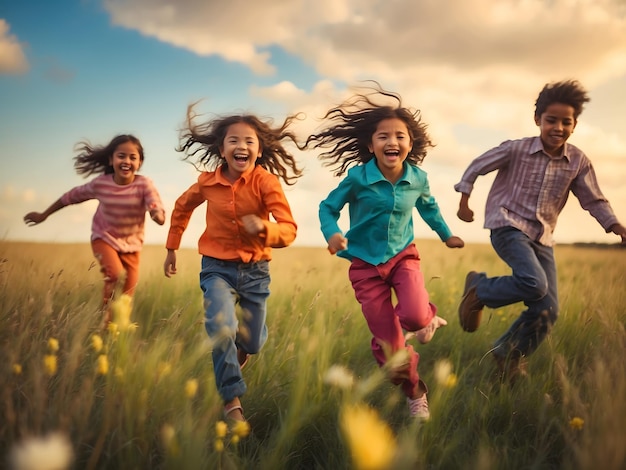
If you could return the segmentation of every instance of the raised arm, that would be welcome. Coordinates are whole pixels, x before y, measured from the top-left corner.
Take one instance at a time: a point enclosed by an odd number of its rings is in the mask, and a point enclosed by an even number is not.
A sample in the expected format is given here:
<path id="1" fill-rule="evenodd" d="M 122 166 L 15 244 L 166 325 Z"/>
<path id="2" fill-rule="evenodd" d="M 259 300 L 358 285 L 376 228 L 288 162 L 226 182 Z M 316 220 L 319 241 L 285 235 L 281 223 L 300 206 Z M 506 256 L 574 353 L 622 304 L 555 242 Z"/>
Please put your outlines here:
<path id="1" fill-rule="evenodd" d="M 65 204 L 61 200 L 61 198 L 59 198 L 43 212 L 31 212 L 25 215 L 23 221 L 29 226 L 33 226 L 45 221 L 50 215 L 65 207 Z"/>

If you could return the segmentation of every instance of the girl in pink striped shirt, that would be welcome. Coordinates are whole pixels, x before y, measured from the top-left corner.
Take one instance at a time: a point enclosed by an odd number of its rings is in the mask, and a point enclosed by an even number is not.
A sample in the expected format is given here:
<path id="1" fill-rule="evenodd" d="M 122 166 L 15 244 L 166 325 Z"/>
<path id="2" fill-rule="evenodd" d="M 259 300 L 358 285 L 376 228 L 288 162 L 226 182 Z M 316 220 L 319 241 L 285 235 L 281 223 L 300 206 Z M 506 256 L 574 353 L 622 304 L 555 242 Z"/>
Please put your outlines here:
<path id="1" fill-rule="evenodd" d="M 99 261 L 104 278 L 103 301 L 105 327 L 111 319 L 108 305 L 125 272 L 125 277 L 122 293 L 132 296 L 138 281 L 140 254 L 143 245 L 145 214 L 148 210 L 152 219 L 161 226 L 165 221 L 165 212 L 159 194 L 150 178 L 136 174 L 144 161 L 144 152 L 140 141 L 132 135 L 117 135 L 105 146 L 92 146 L 87 142 L 78 142 L 74 166 L 79 175 L 101 174 L 88 183 L 74 188 L 64 194 L 43 212 L 30 212 L 23 218 L 26 224 L 32 226 L 43 222 L 52 214 L 68 205 L 80 203 L 92 199 L 98 199 L 99 205 L 93 218 L 91 241 L 93 253 Z"/>

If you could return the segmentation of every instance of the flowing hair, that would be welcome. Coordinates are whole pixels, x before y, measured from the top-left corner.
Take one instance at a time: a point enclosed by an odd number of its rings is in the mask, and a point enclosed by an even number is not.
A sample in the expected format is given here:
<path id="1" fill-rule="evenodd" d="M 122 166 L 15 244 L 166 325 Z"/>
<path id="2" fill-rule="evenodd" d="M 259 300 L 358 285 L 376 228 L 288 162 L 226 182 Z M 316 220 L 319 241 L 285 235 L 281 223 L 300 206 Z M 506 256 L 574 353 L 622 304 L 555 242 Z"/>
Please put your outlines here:
<path id="1" fill-rule="evenodd" d="M 323 118 L 329 123 L 323 130 L 308 137 L 305 147 L 317 149 L 329 149 L 319 154 L 318 158 L 323 161 L 323 165 L 332 168 L 335 176 L 342 176 L 351 166 L 367 162 L 374 157 L 368 147 L 379 124 L 382 120 L 397 118 L 406 124 L 412 143 L 407 159 L 410 164 L 419 165 L 426 156 L 428 148 L 433 146 L 426 130 L 427 126 L 421 120 L 421 116 L 418 110 L 413 111 L 403 106 L 400 94 L 381 89 L 379 83 L 375 82 L 375 87 L 370 88 L 371 92 L 357 94 L 327 112 Z M 386 99 L 390 98 L 396 103 L 392 105 L 379 104 L 375 101 L 375 97 Z"/>
<path id="2" fill-rule="evenodd" d="M 144 151 L 139 139 L 132 135 L 128 134 L 116 135 L 106 146 L 92 146 L 89 142 L 85 141 L 78 142 L 75 147 L 75 151 L 80 153 L 74 157 L 74 168 L 78 174 L 87 177 L 93 174 L 103 173 L 104 174 L 114 174 L 114 169 L 110 163 L 110 159 L 119 145 L 130 142 L 136 145 L 141 163 L 144 161 Z"/>
<path id="3" fill-rule="evenodd" d="M 198 116 L 193 109 L 197 102 L 187 107 L 186 125 L 180 136 L 181 143 L 176 150 L 185 154 L 182 160 L 195 160 L 191 162 L 199 171 L 203 167 L 209 170 L 213 170 L 226 162 L 219 149 L 223 144 L 226 135 L 230 126 L 239 123 L 245 123 L 252 127 L 256 133 L 262 149 L 262 154 L 254 163 L 261 166 L 284 181 L 287 185 L 293 185 L 302 174 L 293 155 L 283 147 L 282 141 L 286 139 L 294 143 L 299 150 L 305 149 L 298 142 L 294 133 L 287 129 L 299 115 L 288 116 L 280 127 L 274 127 L 272 120 L 263 121 L 254 115 L 248 114 L 221 116 L 198 125 L 194 121 Z"/>

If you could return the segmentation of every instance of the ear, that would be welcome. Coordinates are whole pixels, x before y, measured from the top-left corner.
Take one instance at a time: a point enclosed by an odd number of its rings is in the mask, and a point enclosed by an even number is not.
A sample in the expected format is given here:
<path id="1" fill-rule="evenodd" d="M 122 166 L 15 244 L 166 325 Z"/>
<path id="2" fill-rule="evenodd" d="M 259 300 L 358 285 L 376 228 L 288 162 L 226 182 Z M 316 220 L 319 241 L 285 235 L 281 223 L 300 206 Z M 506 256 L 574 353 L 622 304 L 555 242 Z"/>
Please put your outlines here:
<path id="1" fill-rule="evenodd" d="M 541 118 L 540 116 L 535 115 L 534 118 L 535 124 L 538 126 L 540 126 Z"/>
<path id="2" fill-rule="evenodd" d="M 369 152 L 373 154 L 374 153 L 373 146 L 371 143 L 368 143 L 367 147 L 368 147 Z"/>

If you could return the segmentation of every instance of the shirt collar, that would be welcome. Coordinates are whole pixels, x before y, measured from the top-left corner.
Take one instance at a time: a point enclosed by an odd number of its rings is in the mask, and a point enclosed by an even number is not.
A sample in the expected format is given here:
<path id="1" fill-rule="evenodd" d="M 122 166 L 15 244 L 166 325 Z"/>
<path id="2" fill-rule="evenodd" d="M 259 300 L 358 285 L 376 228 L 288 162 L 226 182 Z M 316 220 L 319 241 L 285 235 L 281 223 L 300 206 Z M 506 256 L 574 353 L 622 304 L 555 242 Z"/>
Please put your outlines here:
<path id="1" fill-rule="evenodd" d="M 368 184 L 372 184 L 381 181 L 388 181 L 383 175 L 376 164 L 376 160 L 377 159 L 373 158 L 365 164 L 365 170 L 366 180 Z M 396 184 L 402 182 L 411 182 L 407 169 L 408 163 L 405 161 L 403 165 L 404 172 L 402 177 L 398 181 Z"/>
<path id="2" fill-rule="evenodd" d="M 223 173 L 224 164 L 223 164 L 216 168 L 215 175 L 215 181 L 220 184 L 228 186 L 234 186 L 240 179 L 244 184 L 248 182 L 248 180 L 256 170 L 258 165 L 257 165 L 250 171 L 243 174 L 235 183 L 231 183 L 225 176 Z"/>
<path id="3" fill-rule="evenodd" d="M 553 157 L 548 155 L 544 150 L 543 144 L 540 137 L 536 136 L 533 141 L 530 148 L 530 154 L 535 154 L 539 152 L 543 153 L 550 158 L 557 159 L 565 158 L 569 163 L 570 159 L 568 153 L 568 144 L 569 143 L 565 142 L 561 156 L 557 157 Z"/>

